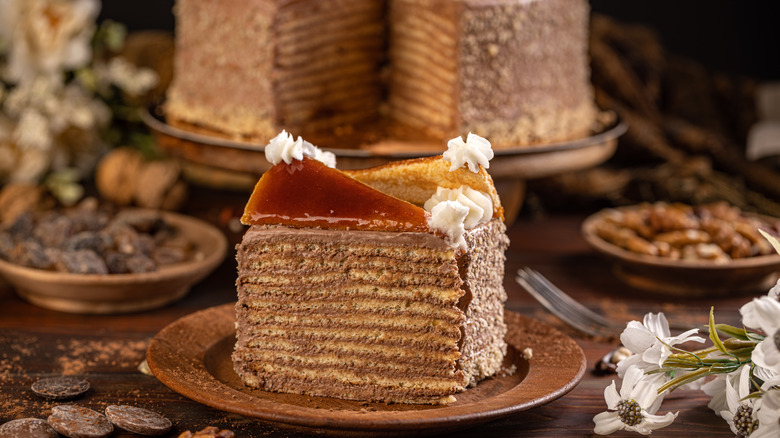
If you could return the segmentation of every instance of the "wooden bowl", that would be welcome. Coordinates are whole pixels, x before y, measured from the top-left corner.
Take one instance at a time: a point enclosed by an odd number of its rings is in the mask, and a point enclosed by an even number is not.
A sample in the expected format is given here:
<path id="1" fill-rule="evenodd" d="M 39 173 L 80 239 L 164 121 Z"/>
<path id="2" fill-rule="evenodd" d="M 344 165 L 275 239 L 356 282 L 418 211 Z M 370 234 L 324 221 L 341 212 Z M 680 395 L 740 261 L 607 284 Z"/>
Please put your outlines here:
<path id="1" fill-rule="evenodd" d="M 708 297 L 767 292 L 777 281 L 780 270 L 780 255 L 775 254 L 734 259 L 725 263 L 702 260 L 675 260 L 663 257 L 638 254 L 619 247 L 599 237 L 595 232 L 595 227 L 612 209 L 605 209 L 590 216 L 584 221 L 581 227 L 582 236 L 593 249 L 612 260 L 614 274 L 625 283 L 635 288 L 661 295 L 684 297 Z M 764 216 L 758 216 L 769 222 L 778 222 L 780 219 Z"/>
<path id="2" fill-rule="evenodd" d="M 4 277 L 20 297 L 38 306 L 63 312 L 93 314 L 106 314 L 136 312 L 160 307 L 186 296 L 192 286 L 210 274 L 223 261 L 227 251 L 227 240 L 220 230 L 201 220 L 175 213 L 160 212 L 167 223 L 177 228 L 183 237 L 194 245 L 193 257 L 184 262 L 161 266 L 157 271 L 137 274 L 119 274 L 97 275 L 75 274 L 42 270 L 25 267 L 0 260 L 0 277 Z"/>

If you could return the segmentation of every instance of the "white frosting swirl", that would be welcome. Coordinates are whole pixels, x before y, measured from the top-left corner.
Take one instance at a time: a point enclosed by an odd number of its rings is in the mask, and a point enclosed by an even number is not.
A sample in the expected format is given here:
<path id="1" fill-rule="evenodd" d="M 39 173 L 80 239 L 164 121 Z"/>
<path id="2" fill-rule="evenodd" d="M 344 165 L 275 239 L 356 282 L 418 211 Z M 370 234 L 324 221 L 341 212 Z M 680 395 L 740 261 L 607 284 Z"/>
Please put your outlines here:
<path id="1" fill-rule="evenodd" d="M 465 142 L 459 136 L 448 141 L 448 150 L 443 153 L 443 158 L 451 163 L 449 171 L 453 171 L 465 165 L 473 172 L 478 174 L 480 165 L 485 169 L 489 168 L 489 160 L 493 158 L 494 154 L 490 142 L 486 139 L 475 134 L 469 133 Z"/>
<path id="2" fill-rule="evenodd" d="M 424 203 L 424 208 L 431 212 L 435 206 L 440 203 L 446 201 L 456 201 L 467 207 L 469 211 L 463 223 L 466 230 L 471 229 L 480 224 L 488 222 L 493 217 L 493 204 L 491 198 L 486 194 L 473 189 L 467 186 L 462 186 L 457 189 L 450 189 L 438 187 L 436 193 Z"/>
<path id="3" fill-rule="evenodd" d="M 329 167 L 335 168 L 336 164 L 336 160 L 335 155 L 331 152 L 323 151 L 309 142 L 305 141 L 299 136 L 294 140 L 292 135 L 283 130 L 279 134 L 273 138 L 265 148 L 265 157 L 273 166 L 283 161 L 287 164 L 291 164 L 293 160 L 303 160 L 304 155 L 310 157 L 323 163 Z"/>
<path id="4" fill-rule="evenodd" d="M 446 234 L 451 244 L 456 247 L 467 251 L 467 245 L 464 236 L 465 232 L 464 221 L 469 213 L 469 208 L 457 201 L 446 200 L 435 205 L 431 210 L 431 214 L 427 222 L 431 228 L 441 231 Z"/>

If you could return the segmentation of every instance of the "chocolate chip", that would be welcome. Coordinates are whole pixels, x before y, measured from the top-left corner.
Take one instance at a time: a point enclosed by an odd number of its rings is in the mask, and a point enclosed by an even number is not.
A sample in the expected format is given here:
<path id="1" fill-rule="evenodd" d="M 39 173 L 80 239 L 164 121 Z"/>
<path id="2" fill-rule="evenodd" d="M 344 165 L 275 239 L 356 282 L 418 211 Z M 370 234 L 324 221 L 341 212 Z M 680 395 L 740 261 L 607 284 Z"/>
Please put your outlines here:
<path id="1" fill-rule="evenodd" d="M 161 435 L 169 431 L 172 426 L 170 420 L 155 412 L 142 408 L 126 405 L 110 405 L 105 409 L 105 413 L 108 418 L 114 425 L 131 432 L 141 435 Z"/>
<path id="2" fill-rule="evenodd" d="M 32 384 L 31 389 L 37 395 L 44 398 L 55 400 L 66 400 L 75 398 L 81 396 L 89 390 L 90 386 L 89 382 L 85 380 L 70 376 L 60 376 L 41 379 Z"/>
<path id="3" fill-rule="evenodd" d="M 70 438 L 104 438 L 110 435 L 113 431 L 113 425 L 105 416 L 93 410 L 83 407 L 72 405 L 61 405 L 53 407 L 52 414 L 48 417 L 48 422 L 57 432 Z"/>
<path id="4" fill-rule="evenodd" d="M 58 434 L 45 420 L 36 418 L 24 418 L 10 421 L 0 426 L 0 438 L 57 438 Z"/>

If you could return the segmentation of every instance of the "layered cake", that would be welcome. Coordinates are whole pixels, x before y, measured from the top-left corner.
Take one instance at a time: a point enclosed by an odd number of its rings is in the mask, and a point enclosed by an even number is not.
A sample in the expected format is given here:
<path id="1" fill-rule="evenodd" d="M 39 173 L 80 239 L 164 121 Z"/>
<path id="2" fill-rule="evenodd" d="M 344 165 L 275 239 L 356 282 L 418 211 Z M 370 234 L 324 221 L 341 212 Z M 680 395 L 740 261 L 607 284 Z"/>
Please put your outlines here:
<path id="1" fill-rule="evenodd" d="M 245 208 L 242 222 L 250 226 L 238 248 L 237 342 L 233 356 L 234 368 L 246 385 L 263 390 L 366 401 L 429 404 L 453 402 L 455 394 L 500 371 L 506 353 L 503 286 L 504 252 L 508 244 L 501 205 L 490 177 L 485 170 L 492 153 L 488 142 L 475 136 L 455 140 L 443 155 L 393 163 L 372 169 L 346 172 L 334 169 L 333 157 L 283 132 L 266 147 L 266 157 L 275 165 L 260 178 Z"/>
<path id="2" fill-rule="evenodd" d="M 551 142 L 587 136 L 596 116 L 590 77 L 588 50 L 589 5 L 587 1 L 556 0 L 394 0 L 390 2 L 390 59 L 392 72 L 389 97 L 390 117 L 428 132 L 439 138 L 449 138 L 465 132 L 473 132 L 490 139 L 495 147 L 515 146 Z"/>
<path id="3" fill-rule="evenodd" d="M 169 123 L 204 128 L 232 137 L 265 144 L 283 128 L 311 138 L 344 138 L 345 134 L 368 131 L 435 142 L 443 145 L 447 139 L 470 131 L 490 139 L 496 148 L 530 145 L 587 136 L 596 117 L 587 51 L 589 8 L 587 0 L 242 0 L 221 3 L 214 0 L 177 0 L 175 7 L 176 25 L 175 75 L 167 96 L 165 111 Z M 322 146 L 346 147 L 343 143 Z"/>

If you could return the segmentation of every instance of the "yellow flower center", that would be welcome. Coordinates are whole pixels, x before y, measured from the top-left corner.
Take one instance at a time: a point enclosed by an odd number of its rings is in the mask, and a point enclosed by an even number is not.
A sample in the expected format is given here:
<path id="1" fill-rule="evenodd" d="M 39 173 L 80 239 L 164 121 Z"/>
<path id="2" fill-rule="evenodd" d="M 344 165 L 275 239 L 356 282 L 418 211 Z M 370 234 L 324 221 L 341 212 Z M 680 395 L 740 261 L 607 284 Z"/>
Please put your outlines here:
<path id="1" fill-rule="evenodd" d="M 755 430 L 756 430 L 759 424 L 758 420 L 752 418 L 753 408 L 745 404 L 739 406 L 734 416 L 733 421 L 739 437 L 747 437 Z"/>
<path id="2" fill-rule="evenodd" d="M 616 407 L 617 412 L 622 422 L 629 426 L 635 426 L 643 421 L 642 410 L 640 406 L 635 400 L 631 399 L 632 400 L 621 400 Z"/>

